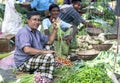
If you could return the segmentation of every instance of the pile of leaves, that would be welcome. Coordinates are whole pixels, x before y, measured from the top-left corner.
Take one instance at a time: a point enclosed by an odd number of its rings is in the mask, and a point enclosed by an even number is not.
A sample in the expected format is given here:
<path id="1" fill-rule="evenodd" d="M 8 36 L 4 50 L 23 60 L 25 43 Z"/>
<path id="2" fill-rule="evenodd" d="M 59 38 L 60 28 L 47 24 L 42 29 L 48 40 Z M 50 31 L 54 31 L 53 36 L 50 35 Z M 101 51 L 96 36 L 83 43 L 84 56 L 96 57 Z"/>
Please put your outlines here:
<path id="1" fill-rule="evenodd" d="M 73 66 L 69 66 L 63 65 L 60 66 L 55 68 L 54 73 L 54 78 L 53 83 L 113 83 L 113 82 L 109 77 L 107 74 L 108 72 L 106 70 L 106 64 L 100 63 L 95 64 L 89 63 L 83 61 L 79 62 L 80 61 L 75 61 L 74 63 L 73 61 Z"/>
<path id="2" fill-rule="evenodd" d="M 58 82 L 56 83 L 113 83 L 111 79 L 108 77 L 106 72 L 104 68 L 100 66 L 104 66 L 102 65 L 99 66 L 98 64 L 97 66 L 91 67 L 86 66 L 79 69 L 75 72 L 71 74 L 68 74 L 70 75 L 66 77 L 66 78 L 58 80 Z"/>

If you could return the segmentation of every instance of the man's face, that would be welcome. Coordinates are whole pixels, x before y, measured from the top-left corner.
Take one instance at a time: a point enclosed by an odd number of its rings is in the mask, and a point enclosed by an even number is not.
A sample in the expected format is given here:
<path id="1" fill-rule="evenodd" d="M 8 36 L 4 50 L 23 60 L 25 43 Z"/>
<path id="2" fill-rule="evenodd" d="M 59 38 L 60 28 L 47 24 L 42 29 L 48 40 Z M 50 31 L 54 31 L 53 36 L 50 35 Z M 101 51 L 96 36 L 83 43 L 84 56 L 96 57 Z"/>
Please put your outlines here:
<path id="1" fill-rule="evenodd" d="M 52 8 L 51 12 L 50 10 L 51 15 L 53 18 L 57 18 L 59 14 L 60 10 L 56 7 L 57 8 Z"/>
<path id="2" fill-rule="evenodd" d="M 27 22 L 30 28 L 33 30 L 37 29 L 40 24 L 40 16 L 38 15 L 34 15 L 29 19 L 27 19 Z"/>
<path id="3" fill-rule="evenodd" d="M 78 3 L 73 3 L 73 7 L 78 11 L 79 11 L 81 7 L 80 2 L 76 2 Z"/>

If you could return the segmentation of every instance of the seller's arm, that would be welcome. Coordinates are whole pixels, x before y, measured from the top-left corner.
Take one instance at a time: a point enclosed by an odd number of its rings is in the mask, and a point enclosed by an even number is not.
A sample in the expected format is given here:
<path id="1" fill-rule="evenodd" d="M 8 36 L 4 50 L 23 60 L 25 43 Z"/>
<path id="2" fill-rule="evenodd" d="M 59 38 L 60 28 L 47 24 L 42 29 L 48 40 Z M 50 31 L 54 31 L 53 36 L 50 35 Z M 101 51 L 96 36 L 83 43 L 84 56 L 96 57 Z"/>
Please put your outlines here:
<path id="1" fill-rule="evenodd" d="M 77 27 L 75 26 L 71 26 L 72 29 L 73 27 L 73 32 L 69 35 L 67 37 L 63 38 L 67 43 L 69 46 L 71 42 L 71 41 L 75 36 L 75 35 L 77 32 Z"/>
<path id="2" fill-rule="evenodd" d="M 73 27 L 73 31 L 71 35 L 70 36 L 74 37 L 76 34 L 78 30 L 76 26 L 71 26 L 72 29 Z"/>
<path id="3" fill-rule="evenodd" d="M 57 26 L 56 22 L 54 22 L 53 25 L 53 29 L 51 35 L 49 37 L 49 42 L 48 40 L 47 44 L 53 44 L 54 40 L 55 40 L 58 27 Z"/>
<path id="4" fill-rule="evenodd" d="M 77 32 L 78 31 L 77 27 L 65 22 L 61 20 L 60 27 L 63 28 L 67 28 L 68 29 L 73 28 L 72 33 L 68 35 L 68 36 L 63 38 L 63 40 L 65 40 L 69 46 L 70 44 L 70 43 L 73 38 Z"/>
<path id="5" fill-rule="evenodd" d="M 81 16 L 78 11 L 77 11 L 73 8 L 71 8 L 71 12 L 72 11 L 70 14 L 72 18 L 73 20 L 74 18 L 74 21 L 76 24 L 77 27 L 80 23 L 82 23 L 87 27 L 96 27 L 94 26 L 88 22 L 85 21 Z"/>
<path id="6" fill-rule="evenodd" d="M 56 52 L 52 50 L 41 50 L 34 48 L 30 46 L 25 46 L 23 49 L 24 52 L 29 54 L 32 55 L 45 54 L 51 54 Z M 49 37 L 49 39 L 47 43 L 48 44 L 52 44 L 53 43 L 56 36 L 57 28 L 56 24 L 55 23 L 54 26 L 52 33 Z"/>
<path id="7" fill-rule="evenodd" d="M 50 50 L 40 50 L 29 46 L 25 46 L 23 49 L 24 52 L 28 54 L 33 55 L 46 54 L 51 54 L 55 52 L 56 51 Z"/>
<path id="8" fill-rule="evenodd" d="M 77 32 L 78 30 L 76 26 L 72 26 L 69 28 L 73 28 L 73 32 L 69 35 L 66 37 L 62 39 L 66 40 L 71 41 Z"/>
<path id="9" fill-rule="evenodd" d="M 86 27 L 90 28 L 94 28 L 96 27 L 88 22 L 84 21 L 82 22 Z"/>

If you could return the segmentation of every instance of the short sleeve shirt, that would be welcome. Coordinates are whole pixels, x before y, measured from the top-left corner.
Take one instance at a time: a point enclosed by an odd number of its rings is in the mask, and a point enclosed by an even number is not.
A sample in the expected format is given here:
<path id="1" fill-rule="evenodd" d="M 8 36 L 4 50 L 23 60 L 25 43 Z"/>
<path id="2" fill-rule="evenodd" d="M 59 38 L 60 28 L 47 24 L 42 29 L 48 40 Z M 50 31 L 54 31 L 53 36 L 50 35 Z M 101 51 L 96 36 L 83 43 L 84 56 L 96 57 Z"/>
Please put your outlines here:
<path id="1" fill-rule="evenodd" d="M 44 49 L 44 45 L 46 44 L 48 40 L 48 36 L 44 35 L 39 31 L 38 30 L 32 31 L 27 24 L 24 28 L 23 28 L 16 34 L 15 39 L 15 44 L 16 46 L 14 56 L 16 66 L 20 66 L 22 64 L 27 60 L 32 57 L 34 56 L 27 54 L 23 51 L 23 49 L 25 46 L 29 46 L 40 50 Z"/>
<path id="2" fill-rule="evenodd" d="M 50 27 L 52 23 L 51 22 L 49 19 L 50 18 L 47 18 L 42 21 L 42 25 L 44 29 L 44 30 L 49 28 Z M 70 28 L 72 25 L 61 20 L 60 21 L 60 25 L 61 29 L 65 30 L 63 29 L 67 28 Z"/>

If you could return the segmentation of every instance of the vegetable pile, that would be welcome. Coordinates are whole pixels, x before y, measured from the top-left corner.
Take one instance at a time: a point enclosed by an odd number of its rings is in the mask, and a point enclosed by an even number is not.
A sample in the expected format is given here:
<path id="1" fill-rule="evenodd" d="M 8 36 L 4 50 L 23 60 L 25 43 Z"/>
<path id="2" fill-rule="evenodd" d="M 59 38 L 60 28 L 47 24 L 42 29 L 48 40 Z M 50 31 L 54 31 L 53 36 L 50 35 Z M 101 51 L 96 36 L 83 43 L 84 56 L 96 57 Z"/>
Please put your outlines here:
<path id="1" fill-rule="evenodd" d="M 72 63 L 69 59 L 60 57 L 58 56 L 56 56 L 55 60 L 59 62 L 64 65 L 72 66 L 73 64 Z"/>
<path id="2" fill-rule="evenodd" d="M 99 66 L 89 67 L 86 66 L 86 67 L 81 68 L 74 73 L 70 75 L 64 79 L 59 80 L 57 83 L 113 83 L 109 77 L 107 75 L 105 69 Z"/>

